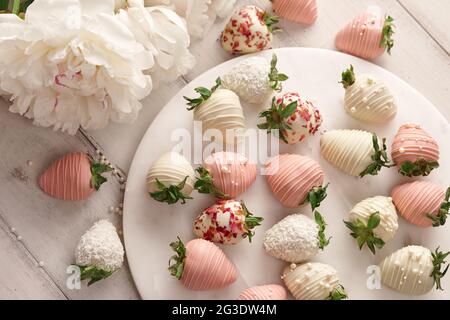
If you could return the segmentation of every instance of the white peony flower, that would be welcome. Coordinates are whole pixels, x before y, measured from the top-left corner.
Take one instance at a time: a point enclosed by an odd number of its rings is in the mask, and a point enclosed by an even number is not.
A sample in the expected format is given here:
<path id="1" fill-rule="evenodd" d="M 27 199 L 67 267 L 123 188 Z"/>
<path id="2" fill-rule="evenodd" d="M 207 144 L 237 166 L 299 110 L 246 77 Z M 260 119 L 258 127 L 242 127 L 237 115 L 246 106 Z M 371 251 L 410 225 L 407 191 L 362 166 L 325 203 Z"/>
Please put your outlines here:
<path id="1" fill-rule="evenodd" d="M 154 55 L 155 63 L 148 72 L 152 77 L 155 82 L 161 79 L 165 81 L 171 81 L 182 75 L 186 74 L 195 64 L 195 59 L 188 49 L 190 42 L 190 38 L 186 28 L 185 23 L 176 13 L 167 7 L 162 6 L 144 7 L 144 0 L 128 0 L 128 6 L 126 10 L 120 10 L 118 14 L 119 18 L 133 33 L 138 42 L 143 44 L 146 49 L 150 51 Z"/>
<path id="2" fill-rule="evenodd" d="M 154 62 L 152 54 L 139 43 L 124 23 L 114 16 L 115 0 L 94 1 L 90 0 L 35 0 L 28 8 L 24 21 L 13 14 L 0 14 L 0 89 L 7 93 L 13 103 L 9 111 L 21 114 L 33 119 L 35 124 L 62 130 L 74 134 L 80 126 L 84 128 L 102 128 L 111 120 L 117 122 L 130 122 L 134 120 L 142 106 L 139 101 L 149 94 L 152 88 L 151 78 L 142 71 L 153 67 Z"/>
<path id="3" fill-rule="evenodd" d="M 178 14 L 186 19 L 189 34 L 193 37 L 198 38 L 202 38 L 214 22 L 217 16 L 221 18 L 227 17 L 231 12 L 236 1 L 237 0 L 145 0 L 145 6 L 149 6 L 162 5 L 171 6 Z"/>

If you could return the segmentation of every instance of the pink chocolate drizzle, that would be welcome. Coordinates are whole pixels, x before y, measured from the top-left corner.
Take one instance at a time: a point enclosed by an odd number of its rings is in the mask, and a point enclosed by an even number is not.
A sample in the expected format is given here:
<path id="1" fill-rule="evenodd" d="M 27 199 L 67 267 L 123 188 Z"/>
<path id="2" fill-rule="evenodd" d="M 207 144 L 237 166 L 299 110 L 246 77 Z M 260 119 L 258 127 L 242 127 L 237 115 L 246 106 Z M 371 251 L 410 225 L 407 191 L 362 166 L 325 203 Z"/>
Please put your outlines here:
<path id="1" fill-rule="evenodd" d="M 273 3 L 273 9 L 277 15 L 288 20 L 298 23 L 308 25 L 312 24 L 317 20 L 318 12 L 316 0 L 274 0 Z"/>
<path id="2" fill-rule="evenodd" d="M 272 284 L 270 285 L 265 285 L 252 287 L 247 289 L 242 292 L 238 298 L 238 300 L 287 300 L 287 293 L 283 286 Z"/>

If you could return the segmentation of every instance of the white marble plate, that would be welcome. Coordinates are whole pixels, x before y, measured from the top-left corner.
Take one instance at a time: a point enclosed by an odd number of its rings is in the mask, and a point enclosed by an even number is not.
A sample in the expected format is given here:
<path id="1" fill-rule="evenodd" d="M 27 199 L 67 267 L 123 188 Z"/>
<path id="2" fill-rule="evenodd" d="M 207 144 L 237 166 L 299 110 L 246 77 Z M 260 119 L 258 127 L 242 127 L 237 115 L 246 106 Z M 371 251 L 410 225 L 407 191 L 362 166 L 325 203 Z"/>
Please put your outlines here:
<path id="1" fill-rule="evenodd" d="M 245 241 L 233 247 L 223 247 L 224 251 L 235 264 L 240 274 L 237 282 L 225 289 L 215 291 L 199 292 L 187 290 L 167 272 L 168 261 L 172 253 L 168 245 L 179 235 L 186 242 L 193 238 L 192 223 L 194 217 L 214 201 L 210 196 L 193 193 L 195 200 L 185 205 L 178 204 L 170 206 L 156 202 L 148 196 L 145 185 L 146 173 L 150 166 L 162 153 L 170 150 L 176 143 L 170 140 L 172 131 L 180 127 L 192 131 L 192 112 L 186 111 L 183 96 L 192 96 L 194 87 L 211 86 L 216 78 L 225 73 L 244 57 L 240 57 L 224 63 L 208 71 L 190 83 L 169 102 L 150 125 L 137 150 L 129 173 L 124 206 L 124 231 L 126 250 L 133 277 L 143 299 L 235 299 L 243 289 L 249 286 L 273 283 L 281 283 L 280 274 L 285 264 L 265 254 L 262 246 L 263 232 L 289 213 L 299 211 L 311 216 L 310 208 L 306 207 L 296 210 L 284 209 L 273 197 L 263 176 L 259 176 L 253 187 L 242 196 L 252 213 L 265 217 L 264 225 L 259 228 L 252 244 Z M 450 184 L 450 124 L 425 97 L 398 77 L 372 63 L 334 51 L 302 48 L 274 49 L 277 54 L 279 70 L 288 74 L 290 78 L 283 89 L 300 91 L 301 95 L 314 101 L 324 117 L 323 130 L 343 128 L 358 128 L 376 132 L 381 137 L 387 137 L 390 142 L 401 124 L 408 122 L 419 123 L 436 138 L 441 148 L 441 167 L 426 178 L 445 187 Z M 359 251 L 354 240 L 342 222 L 351 207 L 362 199 L 376 195 L 388 195 L 394 185 L 409 180 L 398 175 L 395 169 L 385 170 L 378 176 L 361 179 L 341 174 L 319 156 L 319 134 L 301 144 L 293 146 L 282 145 L 281 151 L 308 155 L 319 161 L 325 171 L 326 181 L 330 181 L 329 196 L 320 208 L 328 223 L 327 233 L 333 237 L 331 243 L 324 252 L 317 255 L 315 259 L 332 265 L 339 271 L 341 280 L 351 299 L 403 299 L 408 297 L 386 288 L 371 290 L 367 288 L 366 282 L 369 276 L 366 271 L 369 266 L 378 263 L 387 255 L 407 244 L 419 244 L 434 249 L 438 245 L 450 251 L 449 223 L 443 227 L 422 229 L 409 224 L 400 218 L 398 231 L 394 239 L 374 256 L 366 249 Z M 386 126 L 372 126 L 357 121 L 348 116 L 343 109 L 344 90 L 338 82 L 342 71 L 352 63 L 358 73 L 370 73 L 385 81 L 395 96 L 399 109 L 396 119 Z M 450 275 L 442 282 L 447 291 L 434 291 L 420 298 L 450 299 Z M 243 105 L 248 127 L 255 127 L 259 110 L 256 106 Z M 259 54 L 270 59 L 272 52 L 266 51 Z"/>

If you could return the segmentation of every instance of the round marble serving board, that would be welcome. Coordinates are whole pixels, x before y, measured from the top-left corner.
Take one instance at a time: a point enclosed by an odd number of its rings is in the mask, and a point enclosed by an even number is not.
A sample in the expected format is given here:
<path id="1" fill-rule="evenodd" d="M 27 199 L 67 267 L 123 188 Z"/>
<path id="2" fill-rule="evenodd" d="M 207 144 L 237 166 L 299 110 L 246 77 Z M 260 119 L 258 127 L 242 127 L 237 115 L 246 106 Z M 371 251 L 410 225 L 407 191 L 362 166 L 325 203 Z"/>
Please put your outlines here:
<path id="1" fill-rule="evenodd" d="M 178 141 L 170 141 L 173 130 L 183 128 L 193 132 L 193 114 L 185 109 L 184 96 L 193 96 L 193 88 L 201 86 L 210 87 L 218 76 L 223 75 L 237 63 L 249 57 L 243 56 L 224 63 L 208 71 L 190 83 L 167 104 L 149 127 L 137 150 L 129 173 L 125 196 L 123 224 L 127 256 L 134 280 L 142 298 L 147 299 L 235 299 L 243 289 L 251 286 L 281 282 L 280 275 L 286 264 L 267 255 L 263 249 L 262 242 L 265 231 L 288 214 L 298 212 L 311 216 L 311 208 L 286 209 L 277 202 L 271 193 L 263 176 L 259 176 L 254 184 L 242 197 L 250 211 L 265 218 L 263 225 L 256 230 L 256 235 L 251 244 L 246 241 L 234 246 L 221 246 L 241 274 L 234 284 L 222 290 L 199 292 L 187 290 L 167 272 L 168 262 L 172 254 L 168 244 L 179 236 L 186 242 L 194 238 L 192 223 L 195 216 L 215 201 L 212 197 L 193 192 L 194 199 L 184 205 L 176 204 L 171 206 L 157 202 L 149 197 L 145 183 L 146 174 L 152 163 L 163 153 L 170 150 Z M 352 56 L 329 50 L 302 48 L 282 48 L 257 54 L 270 60 L 273 51 L 278 55 L 278 69 L 291 77 L 284 85 L 284 91 L 296 90 L 304 97 L 313 101 L 323 115 L 324 120 L 321 130 L 352 128 L 376 132 L 379 137 L 387 137 L 389 145 L 399 126 L 407 122 L 419 123 L 436 138 L 441 148 L 441 167 L 424 179 L 432 180 L 444 187 L 450 184 L 450 154 L 449 150 L 450 124 L 427 99 L 401 79 L 376 65 Z M 389 195 L 391 188 L 397 184 L 412 180 L 400 176 L 395 169 L 385 169 L 377 176 L 369 176 L 362 179 L 348 176 L 336 170 L 320 157 L 320 133 L 304 142 L 293 146 L 281 145 L 280 151 L 307 155 L 317 160 L 325 171 L 326 180 L 331 183 L 327 198 L 320 207 L 320 211 L 325 217 L 328 224 L 326 233 L 332 237 L 330 245 L 313 259 L 331 265 L 338 270 L 341 281 L 351 299 L 402 299 L 411 298 L 384 287 L 371 290 L 367 288 L 368 267 L 379 263 L 384 257 L 406 245 L 417 244 L 433 249 L 440 244 L 442 249 L 450 250 L 450 222 L 443 227 L 423 229 L 409 224 L 399 217 L 399 228 L 394 239 L 374 256 L 365 247 L 361 252 L 341 220 L 348 218 L 348 213 L 354 204 L 368 197 L 379 195 Z M 397 117 L 389 124 L 380 126 L 370 125 L 354 120 L 345 113 L 343 106 L 344 91 L 339 82 L 341 72 L 352 63 L 357 73 L 369 73 L 384 81 L 395 96 L 399 108 Z M 243 103 L 247 126 L 255 128 L 258 121 L 257 115 L 265 106 L 247 105 Z M 447 291 L 433 291 L 426 295 L 415 298 L 450 299 L 450 275 L 441 282 Z"/>

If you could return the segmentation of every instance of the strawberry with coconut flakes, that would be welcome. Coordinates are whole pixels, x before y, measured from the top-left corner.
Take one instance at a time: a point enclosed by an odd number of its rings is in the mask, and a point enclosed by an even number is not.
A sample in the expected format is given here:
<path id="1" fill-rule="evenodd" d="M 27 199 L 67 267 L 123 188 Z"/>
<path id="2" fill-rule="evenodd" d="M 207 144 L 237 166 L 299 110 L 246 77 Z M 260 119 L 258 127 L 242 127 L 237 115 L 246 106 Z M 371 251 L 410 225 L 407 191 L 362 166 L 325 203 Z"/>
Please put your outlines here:
<path id="1" fill-rule="evenodd" d="M 200 193 L 207 193 L 212 194 L 218 198 L 234 198 L 243 193 L 253 184 L 256 179 L 257 169 L 255 164 L 250 162 L 245 156 L 232 152 L 216 152 L 205 159 L 203 166 L 196 169 L 200 176 L 195 183 L 195 188 Z"/>
<path id="2" fill-rule="evenodd" d="M 199 237 L 212 242 L 224 244 L 236 244 L 246 237 L 251 242 L 254 233 L 253 229 L 261 224 L 263 218 L 253 216 L 248 210 L 243 202 L 232 200 L 217 200 L 214 205 L 204 210 L 194 221 L 194 233 Z"/>
<path id="3" fill-rule="evenodd" d="M 58 199 L 74 201 L 83 200 L 89 197 L 94 192 L 99 190 L 100 186 L 108 180 L 102 176 L 102 173 L 114 170 L 110 165 L 95 163 L 91 157 L 83 153 L 69 153 L 53 162 L 47 170 L 40 176 L 39 183 L 42 190 L 49 195 Z"/>
<path id="4" fill-rule="evenodd" d="M 264 50 L 270 47 L 274 32 L 280 29 L 275 26 L 278 22 L 278 18 L 270 15 L 263 10 L 253 5 L 248 5 L 243 7 L 232 15 L 220 37 L 221 45 L 227 52 L 245 54 Z"/>
<path id="5" fill-rule="evenodd" d="M 415 124 L 404 124 L 399 129 L 393 140 L 391 154 L 394 162 L 397 166 L 399 173 L 402 175 L 410 177 L 415 176 L 428 176 L 432 170 L 439 167 L 439 146 L 435 139 L 419 125 Z"/>
<path id="6" fill-rule="evenodd" d="M 170 246 L 176 254 L 171 257 L 168 268 L 172 276 L 179 280 L 187 288 L 193 290 L 212 290 L 227 287 L 237 280 L 237 271 L 233 263 L 229 260 L 221 249 L 211 242 L 201 239 L 190 240 L 185 246 L 179 237 L 176 242 L 171 243 Z"/>
<path id="7" fill-rule="evenodd" d="M 322 122 L 322 118 L 319 111 L 310 101 L 301 99 L 300 95 L 295 92 L 290 92 L 282 95 L 282 96 L 273 98 L 271 107 L 267 110 L 260 113 L 258 117 L 267 119 L 265 123 L 258 124 L 258 128 L 267 130 L 267 132 L 277 131 L 280 139 L 289 144 L 295 144 L 303 141 L 310 136 L 315 134 L 318 130 Z"/>

